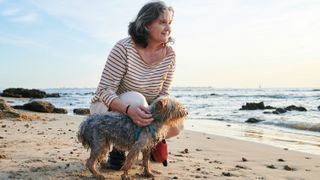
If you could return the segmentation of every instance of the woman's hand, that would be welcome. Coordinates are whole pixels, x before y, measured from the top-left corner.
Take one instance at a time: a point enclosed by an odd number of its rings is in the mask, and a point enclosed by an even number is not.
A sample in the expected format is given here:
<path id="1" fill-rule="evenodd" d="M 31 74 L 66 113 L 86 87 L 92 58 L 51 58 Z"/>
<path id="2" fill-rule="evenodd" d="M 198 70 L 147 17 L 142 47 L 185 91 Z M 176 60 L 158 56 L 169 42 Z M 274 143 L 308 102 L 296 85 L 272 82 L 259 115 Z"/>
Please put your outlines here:
<path id="1" fill-rule="evenodd" d="M 128 110 L 128 115 L 137 126 L 142 127 L 149 125 L 153 120 L 152 116 L 148 108 L 147 108 L 143 106 L 130 106 Z"/>

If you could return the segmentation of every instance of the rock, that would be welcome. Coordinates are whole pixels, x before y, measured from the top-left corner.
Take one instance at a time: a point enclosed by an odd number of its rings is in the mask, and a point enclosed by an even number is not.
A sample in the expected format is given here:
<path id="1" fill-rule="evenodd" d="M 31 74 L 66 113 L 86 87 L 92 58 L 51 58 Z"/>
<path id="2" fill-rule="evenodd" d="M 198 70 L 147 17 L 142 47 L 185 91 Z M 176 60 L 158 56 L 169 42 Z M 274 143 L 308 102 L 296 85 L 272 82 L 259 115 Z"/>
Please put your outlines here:
<path id="1" fill-rule="evenodd" d="M 250 118 L 244 122 L 249 123 L 257 123 L 265 120 L 261 120 L 254 118 Z"/>
<path id="2" fill-rule="evenodd" d="M 320 112 L 320 106 L 317 107 Z"/>
<path id="3" fill-rule="evenodd" d="M 244 157 L 242 157 L 242 161 L 245 162 L 249 161 Z"/>
<path id="4" fill-rule="evenodd" d="M 239 109 L 242 110 L 254 110 L 261 109 L 265 109 L 264 103 L 263 102 L 257 103 L 248 103 L 247 101 L 246 105 L 244 105 Z"/>
<path id="5" fill-rule="evenodd" d="M 229 177 L 233 175 L 229 172 L 222 172 L 222 175 L 225 176 Z"/>
<path id="6" fill-rule="evenodd" d="M 271 165 L 267 165 L 268 168 L 273 169 L 277 169 L 272 163 Z"/>
<path id="7" fill-rule="evenodd" d="M 279 114 L 284 113 L 287 111 L 283 108 L 276 108 L 276 110 L 271 113 L 275 114 Z"/>
<path id="8" fill-rule="evenodd" d="M 265 109 L 276 109 L 276 107 L 271 106 L 267 105 L 269 106 L 265 106 Z"/>
<path id="9" fill-rule="evenodd" d="M 62 108 L 54 108 L 53 113 L 65 114 L 69 113 L 68 112 L 66 109 Z"/>
<path id="10" fill-rule="evenodd" d="M 23 106 L 25 110 L 28 110 L 38 112 L 52 113 L 54 111 L 55 107 L 55 106 L 48 102 L 44 101 L 32 101 L 32 102 L 24 104 Z"/>
<path id="11" fill-rule="evenodd" d="M 299 111 L 307 111 L 307 109 L 301 106 L 298 107 L 294 105 L 292 105 L 287 107 L 286 106 L 285 110 L 290 111 L 294 110 Z"/>
<path id="12" fill-rule="evenodd" d="M 2 96 L 6 97 L 10 97 L 23 98 L 21 97 L 28 98 L 44 98 L 46 95 L 47 94 L 43 91 L 42 91 L 35 89 L 30 89 L 32 90 L 21 88 L 9 88 L 4 90 L 3 91 Z"/>
<path id="13" fill-rule="evenodd" d="M 285 165 L 284 168 L 285 170 L 290 171 L 294 171 L 295 169 L 287 165 Z"/>
<path id="14" fill-rule="evenodd" d="M 81 115 L 86 115 L 90 114 L 90 110 L 87 108 L 78 108 L 73 110 L 74 114 Z"/>
<path id="15" fill-rule="evenodd" d="M 52 97 L 56 98 L 57 97 L 61 97 L 59 93 L 53 93 L 49 94 L 46 94 L 46 97 Z"/>
<path id="16" fill-rule="evenodd" d="M 21 113 L 17 111 L 8 105 L 4 100 L 0 99 L 0 119 L 3 118 L 14 118 L 18 120 L 35 120 L 40 119 L 40 117 L 35 115 L 29 115 L 25 113 Z"/>
<path id="17" fill-rule="evenodd" d="M 58 93 L 48 94 L 45 92 L 37 89 L 33 89 L 15 88 L 9 88 L 2 91 L 4 92 L 0 95 L 6 97 L 24 98 L 37 98 L 54 97 L 60 97 L 60 95 Z"/>
<path id="18" fill-rule="evenodd" d="M 8 104 L 7 104 L 5 100 L 1 99 L 0 100 L 0 119 L 5 118 L 15 118 L 20 117 L 19 113 Z"/>
<path id="19" fill-rule="evenodd" d="M 6 155 L 4 154 L 0 154 L 0 159 L 5 159 L 6 157 Z"/>

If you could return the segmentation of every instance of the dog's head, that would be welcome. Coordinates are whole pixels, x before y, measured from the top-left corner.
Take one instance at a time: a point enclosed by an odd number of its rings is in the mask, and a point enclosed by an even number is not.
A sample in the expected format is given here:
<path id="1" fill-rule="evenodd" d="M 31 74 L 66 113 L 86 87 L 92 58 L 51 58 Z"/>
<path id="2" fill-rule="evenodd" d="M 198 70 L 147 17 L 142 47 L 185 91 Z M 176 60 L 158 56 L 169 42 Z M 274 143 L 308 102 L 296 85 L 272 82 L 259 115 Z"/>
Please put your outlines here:
<path id="1" fill-rule="evenodd" d="M 162 121 L 165 125 L 174 126 L 178 123 L 184 120 L 188 114 L 188 112 L 186 108 L 178 101 L 173 98 L 170 98 L 166 96 L 162 97 L 158 97 L 150 106 L 150 109 L 152 113 L 153 117 L 156 121 Z"/>

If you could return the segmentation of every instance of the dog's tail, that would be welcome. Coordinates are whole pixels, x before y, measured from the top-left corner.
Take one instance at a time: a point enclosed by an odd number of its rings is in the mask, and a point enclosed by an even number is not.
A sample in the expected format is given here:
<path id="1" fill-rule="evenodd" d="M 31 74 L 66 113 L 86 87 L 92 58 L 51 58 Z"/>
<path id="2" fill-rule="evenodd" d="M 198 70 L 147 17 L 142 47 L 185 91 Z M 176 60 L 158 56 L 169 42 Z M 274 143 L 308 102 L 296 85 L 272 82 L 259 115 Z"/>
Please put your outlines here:
<path id="1" fill-rule="evenodd" d="M 89 123 L 88 119 L 86 119 L 80 124 L 79 129 L 79 131 L 77 133 L 77 137 L 79 142 L 83 144 L 82 145 L 86 148 L 89 148 L 90 147 L 89 140 L 87 136 L 88 132 L 87 133 L 85 132 L 89 130 L 87 129 L 89 125 L 88 121 Z"/>

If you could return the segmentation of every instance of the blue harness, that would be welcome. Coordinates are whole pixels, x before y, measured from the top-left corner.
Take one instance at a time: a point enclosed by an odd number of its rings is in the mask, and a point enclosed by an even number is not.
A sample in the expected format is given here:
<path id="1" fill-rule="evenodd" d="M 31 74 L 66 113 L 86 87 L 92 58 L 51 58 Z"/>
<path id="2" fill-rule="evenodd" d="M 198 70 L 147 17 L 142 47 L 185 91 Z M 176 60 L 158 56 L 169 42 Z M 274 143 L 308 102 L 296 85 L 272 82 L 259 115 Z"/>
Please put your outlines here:
<path id="1" fill-rule="evenodd" d="M 157 142 L 156 133 L 155 128 L 151 125 L 147 125 L 149 126 L 145 126 L 147 127 L 153 138 L 154 142 Z M 138 140 L 142 130 L 142 128 L 138 127 L 134 133 L 134 136 L 136 142 Z"/>

